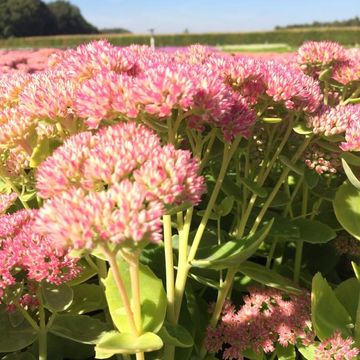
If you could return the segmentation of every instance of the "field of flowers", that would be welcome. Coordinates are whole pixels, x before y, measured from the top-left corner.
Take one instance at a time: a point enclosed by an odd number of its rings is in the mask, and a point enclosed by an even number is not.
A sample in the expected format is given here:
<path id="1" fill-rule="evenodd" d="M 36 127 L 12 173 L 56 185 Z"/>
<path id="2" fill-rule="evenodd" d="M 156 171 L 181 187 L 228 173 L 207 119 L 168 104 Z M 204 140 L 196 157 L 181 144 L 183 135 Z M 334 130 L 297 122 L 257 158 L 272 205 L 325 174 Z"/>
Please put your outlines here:
<path id="1" fill-rule="evenodd" d="M 295 54 L 233 55 L 197 45 L 179 49 L 154 50 L 146 46 L 115 47 L 106 41 L 95 41 L 70 50 L 1 51 L 0 62 L 0 360 L 122 359 L 127 360 L 212 360 L 216 359 L 287 360 L 358 360 L 360 348 L 360 49 L 346 49 L 334 42 L 305 42 Z"/>

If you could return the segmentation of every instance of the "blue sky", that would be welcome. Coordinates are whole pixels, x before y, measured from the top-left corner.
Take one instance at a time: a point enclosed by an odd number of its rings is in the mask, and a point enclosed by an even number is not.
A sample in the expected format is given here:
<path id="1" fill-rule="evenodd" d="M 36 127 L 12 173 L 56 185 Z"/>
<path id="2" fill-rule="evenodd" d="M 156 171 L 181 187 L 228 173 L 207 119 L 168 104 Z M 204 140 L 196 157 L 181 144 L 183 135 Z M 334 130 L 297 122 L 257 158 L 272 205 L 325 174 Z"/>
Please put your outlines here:
<path id="1" fill-rule="evenodd" d="M 273 29 L 277 25 L 311 22 L 315 20 L 324 21 L 339 19 L 346 19 L 356 16 L 360 16 L 360 0 L 216 0 L 87 0 L 70 0 L 70 2 L 78 6 L 87 20 L 99 27 L 122 27 L 136 33 L 146 33 L 149 28 L 155 28 L 156 33 L 174 33 L 183 32 L 186 28 L 191 32 L 213 32 L 265 30 Z"/>

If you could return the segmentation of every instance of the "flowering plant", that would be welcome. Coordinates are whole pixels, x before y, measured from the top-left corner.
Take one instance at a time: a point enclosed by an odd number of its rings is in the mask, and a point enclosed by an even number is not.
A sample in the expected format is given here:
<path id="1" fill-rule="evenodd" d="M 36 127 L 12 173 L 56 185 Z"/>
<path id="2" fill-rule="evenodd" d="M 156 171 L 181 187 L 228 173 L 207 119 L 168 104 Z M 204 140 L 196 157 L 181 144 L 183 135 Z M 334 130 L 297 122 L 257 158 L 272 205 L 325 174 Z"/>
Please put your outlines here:
<path id="1" fill-rule="evenodd" d="M 117 48 L 103 40 L 50 55 L 47 69 L 31 74 L 17 72 L 0 75 L 0 313 L 1 323 L 0 348 L 3 358 L 76 359 L 105 358 L 172 359 L 355 359 L 360 351 L 360 280 L 359 253 L 360 183 L 358 176 L 360 165 L 360 53 L 329 42 L 306 42 L 293 57 L 271 60 L 227 55 L 197 45 L 171 53 L 140 46 Z"/>

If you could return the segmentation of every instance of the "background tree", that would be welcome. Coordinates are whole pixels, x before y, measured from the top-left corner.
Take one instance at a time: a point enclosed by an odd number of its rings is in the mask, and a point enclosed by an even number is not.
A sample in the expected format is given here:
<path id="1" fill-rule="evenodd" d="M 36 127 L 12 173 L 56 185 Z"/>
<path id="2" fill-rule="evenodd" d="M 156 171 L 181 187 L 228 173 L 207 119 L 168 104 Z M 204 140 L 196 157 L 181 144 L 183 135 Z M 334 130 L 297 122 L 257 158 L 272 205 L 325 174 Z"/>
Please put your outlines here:
<path id="1" fill-rule="evenodd" d="M 52 14 L 56 18 L 57 28 L 57 34 L 75 34 L 98 33 L 98 29 L 85 20 L 81 13 L 79 8 L 66 1 L 59 0 L 48 4 L 48 7 Z"/>
<path id="2" fill-rule="evenodd" d="M 23 36 L 50 35 L 56 33 L 56 19 L 45 3 L 40 0 L 0 0 L 0 37 Z"/>

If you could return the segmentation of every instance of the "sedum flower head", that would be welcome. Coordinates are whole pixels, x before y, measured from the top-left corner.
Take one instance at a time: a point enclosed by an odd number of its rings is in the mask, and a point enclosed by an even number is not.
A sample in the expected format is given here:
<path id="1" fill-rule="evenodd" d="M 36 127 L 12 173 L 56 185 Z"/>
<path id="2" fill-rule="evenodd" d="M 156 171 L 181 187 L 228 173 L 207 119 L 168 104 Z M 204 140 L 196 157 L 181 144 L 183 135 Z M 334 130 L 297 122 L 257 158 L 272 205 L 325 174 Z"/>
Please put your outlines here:
<path id="1" fill-rule="evenodd" d="M 160 218 L 165 212 L 164 206 L 173 206 L 185 202 L 197 204 L 205 190 L 203 178 L 198 175 L 199 165 L 188 151 L 175 149 L 171 144 L 162 148 L 159 138 L 151 131 L 144 126 L 131 122 L 124 122 L 110 127 L 103 127 L 94 136 L 89 132 L 81 133 L 70 138 L 39 166 L 37 174 L 37 188 L 41 197 L 50 198 L 40 210 L 37 228 L 52 238 L 55 243 L 78 248 L 92 248 L 100 241 L 108 241 L 118 244 L 132 240 L 136 243 L 142 241 L 159 241 Z"/>
<path id="2" fill-rule="evenodd" d="M 305 70 L 309 67 L 316 66 L 325 66 L 334 64 L 342 62 L 347 60 L 347 56 L 345 48 L 339 44 L 335 42 L 327 41 L 315 42 L 317 41 L 308 41 L 303 44 L 298 50 L 297 55 L 297 61 Z"/>
<path id="3" fill-rule="evenodd" d="M 331 337 L 321 342 L 317 348 L 315 352 L 315 360 L 353 360 L 357 359 L 360 353 L 360 349 L 355 346 L 354 338 L 349 337 L 344 339 L 339 331 L 336 331 Z"/>
<path id="4" fill-rule="evenodd" d="M 326 106 L 322 106 L 317 113 L 312 116 L 308 117 L 308 126 L 313 129 L 314 134 L 325 134 L 323 135 L 328 136 L 345 133 L 349 128 L 350 124 L 354 123 L 359 118 L 360 114 L 360 105 L 349 105 L 345 106 L 339 105 L 335 107 Z"/>
<path id="5" fill-rule="evenodd" d="M 298 295 L 287 295 L 278 290 L 272 289 L 262 289 L 252 288 L 248 296 L 244 297 L 244 304 L 237 312 L 233 305 L 228 304 L 224 307 L 220 324 L 215 328 L 208 327 L 205 343 L 207 350 L 211 352 L 217 352 L 221 350 L 224 344 L 228 345 L 224 352 L 224 359 L 243 359 L 242 353 L 247 349 L 251 349 L 258 353 L 263 350 L 266 353 L 274 351 L 276 342 L 285 347 L 291 344 L 295 344 L 299 340 L 306 344 L 313 336 L 309 329 L 310 319 L 310 295 L 306 293 Z"/>
<path id="6" fill-rule="evenodd" d="M 1 214 L 5 213 L 8 208 L 15 202 L 18 196 L 18 194 L 16 193 L 12 193 L 8 194 L 0 194 L 0 214 Z"/>
<path id="7" fill-rule="evenodd" d="M 22 210 L 10 215 L 0 215 L 0 299 L 10 291 L 12 286 L 22 282 L 25 287 L 30 282 L 38 282 L 44 281 L 58 285 L 74 278 L 79 274 L 80 269 L 75 258 L 70 258 L 65 250 L 56 248 L 51 240 L 37 232 L 34 226 L 34 222 L 38 214 L 36 210 Z"/>
<path id="8" fill-rule="evenodd" d="M 345 142 L 342 142 L 340 148 L 344 151 L 360 151 L 360 104 L 349 106 L 349 113 L 348 111 L 349 121 L 348 126 L 345 133 Z"/>

